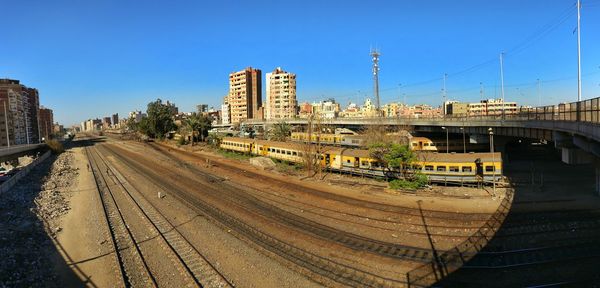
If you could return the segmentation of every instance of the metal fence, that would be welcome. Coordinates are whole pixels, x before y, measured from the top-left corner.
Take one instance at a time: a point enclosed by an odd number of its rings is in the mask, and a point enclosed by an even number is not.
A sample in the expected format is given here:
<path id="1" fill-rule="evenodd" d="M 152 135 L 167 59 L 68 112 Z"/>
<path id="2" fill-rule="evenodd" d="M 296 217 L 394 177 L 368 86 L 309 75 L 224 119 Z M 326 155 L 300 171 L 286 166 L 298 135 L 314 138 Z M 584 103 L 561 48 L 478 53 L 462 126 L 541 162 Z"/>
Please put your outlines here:
<path id="1" fill-rule="evenodd" d="M 406 275 L 408 287 L 428 287 L 442 279 L 450 273 L 458 269 L 471 259 L 482 249 L 486 246 L 500 228 L 510 209 L 515 191 L 511 188 L 508 188 L 505 197 L 498 208 L 494 213 L 476 233 L 460 244 L 453 248 L 439 255 L 437 259 L 433 259 L 432 261 L 410 271 Z"/>
<path id="2" fill-rule="evenodd" d="M 510 112 L 507 109 L 505 114 L 498 111 L 494 111 L 495 114 L 483 115 L 459 115 L 419 116 L 381 117 L 374 116 L 370 117 L 341 117 L 326 119 L 321 119 L 322 124 L 337 124 L 340 122 L 353 122 L 367 124 L 374 124 L 378 121 L 395 121 L 392 119 L 402 119 L 443 121 L 446 119 L 464 119 L 465 121 L 482 120 L 499 120 L 503 119 L 510 120 L 521 120 L 564 121 L 576 121 L 590 123 L 600 123 L 600 97 L 582 101 L 537 107 L 522 107 Z M 285 122 L 301 124 L 307 121 L 305 118 L 292 118 L 288 119 L 268 120 L 247 119 L 244 124 L 254 125 L 259 124 L 272 124 L 283 121 Z"/>

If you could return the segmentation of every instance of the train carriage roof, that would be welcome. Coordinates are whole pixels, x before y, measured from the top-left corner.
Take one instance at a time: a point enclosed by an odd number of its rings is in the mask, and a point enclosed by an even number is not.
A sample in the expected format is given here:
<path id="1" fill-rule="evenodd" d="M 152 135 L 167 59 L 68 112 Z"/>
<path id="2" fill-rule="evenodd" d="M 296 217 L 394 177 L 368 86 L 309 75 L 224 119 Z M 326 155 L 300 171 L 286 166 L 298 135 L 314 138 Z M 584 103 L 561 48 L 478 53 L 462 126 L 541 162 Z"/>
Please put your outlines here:
<path id="1" fill-rule="evenodd" d="M 484 162 L 492 162 L 493 159 L 496 162 L 502 162 L 501 153 L 497 152 L 493 153 L 495 157 L 492 157 L 492 153 L 447 153 L 425 152 L 421 152 L 415 151 L 418 161 L 427 162 L 438 162 L 461 163 L 467 163 L 474 162 L 478 159 Z M 370 158 L 370 154 L 369 150 L 363 149 L 352 149 L 336 148 L 325 152 L 324 153 L 347 156 L 365 158 Z"/>
<path id="2" fill-rule="evenodd" d="M 490 162 L 494 161 L 500 163 L 502 162 L 501 153 L 497 152 L 493 153 L 450 153 L 424 152 L 414 151 L 417 155 L 418 161 L 427 162 L 469 163 L 475 162 L 478 159 L 483 162 Z M 306 149 L 306 144 L 303 144 L 295 142 L 284 142 L 264 140 L 260 140 L 248 138 L 226 137 L 222 141 L 229 141 L 241 143 L 255 143 L 259 145 L 267 145 L 273 148 L 296 150 L 301 152 Z M 370 152 L 366 149 L 355 149 L 334 147 L 333 146 L 321 146 L 321 152 L 326 154 L 339 155 L 364 158 L 370 158 Z"/>

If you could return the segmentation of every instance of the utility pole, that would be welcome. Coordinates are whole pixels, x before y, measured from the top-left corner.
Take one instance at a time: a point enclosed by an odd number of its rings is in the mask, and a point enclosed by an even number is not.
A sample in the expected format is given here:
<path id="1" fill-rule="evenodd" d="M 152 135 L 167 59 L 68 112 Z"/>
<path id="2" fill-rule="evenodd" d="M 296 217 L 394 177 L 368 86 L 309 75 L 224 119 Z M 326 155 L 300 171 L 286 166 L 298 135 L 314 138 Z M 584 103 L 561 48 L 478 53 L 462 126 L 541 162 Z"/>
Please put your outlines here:
<path id="1" fill-rule="evenodd" d="M 6 135 L 7 143 L 7 147 L 10 148 L 10 142 L 8 126 L 8 121 L 6 105 L 6 101 L 7 100 L 3 101 L 4 110 L 5 122 Z"/>
<path id="2" fill-rule="evenodd" d="M 502 108 L 502 118 L 504 118 L 504 96 L 505 98 L 504 91 L 504 83 L 503 64 L 503 56 L 504 52 L 500 53 L 500 63 L 501 89 Z"/>
<path id="3" fill-rule="evenodd" d="M 443 103 L 444 115 L 448 114 L 447 113 L 446 100 L 447 95 L 446 92 L 446 83 L 447 73 L 444 73 L 443 78 L 443 86 L 442 91 Z"/>
<path id="4" fill-rule="evenodd" d="M 378 116 L 381 116 L 379 89 L 378 75 L 379 69 L 379 65 L 378 63 L 380 54 L 376 47 L 375 49 L 371 49 L 370 55 L 372 56 L 373 65 L 372 69 L 373 71 L 374 91 L 374 95 L 376 99 L 376 103 L 377 111 Z"/>
<path id="5" fill-rule="evenodd" d="M 484 96 L 484 89 L 483 84 L 484 83 L 480 82 L 480 100 L 481 100 L 485 99 L 483 98 Z"/>
<path id="6" fill-rule="evenodd" d="M 540 80 L 538 77 L 537 82 L 537 86 L 538 102 L 538 106 L 540 107 L 542 106 L 541 102 L 542 104 L 540 89 Z"/>
<path id="7" fill-rule="evenodd" d="M 577 44 L 578 54 L 577 52 L 578 58 L 578 101 L 582 101 L 581 74 L 581 66 L 580 45 L 580 17 L 581 1 L 579 0 L 577 2 Z"/>

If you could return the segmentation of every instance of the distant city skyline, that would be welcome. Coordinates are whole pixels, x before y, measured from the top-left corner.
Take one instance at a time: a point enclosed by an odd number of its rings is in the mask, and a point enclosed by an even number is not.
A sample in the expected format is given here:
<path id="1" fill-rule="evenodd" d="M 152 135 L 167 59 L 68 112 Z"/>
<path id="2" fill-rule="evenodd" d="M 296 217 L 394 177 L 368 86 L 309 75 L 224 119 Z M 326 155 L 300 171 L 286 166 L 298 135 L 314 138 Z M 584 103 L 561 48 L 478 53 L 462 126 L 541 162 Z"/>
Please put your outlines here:
<path id="1" fill-rule="evenodd" d="M 505 99 L 524 105 L 538 106 L 537 79 L 541 81 L 542 105 L 577 101 L 576 16 L 575 1 L 505 1 L 498 3 L 475 1 L 431 1 L 425 6 L 422 2 L 304 1 L 293 3 L 220 1 L 201 3 L 186 1 L 174 3 L 164 1 L 125 3 L 118 1 L 79 2 L 66 0 L 51 2 L 14 2 L 2 4 L 9 11 L 0 20 L 7 29 L 0 41 L 0 78 L 18 79 L 40 91 L 41 104 L 53 108 L 56 121 L 69 126 L 91 118 L 109 116 L 115 113 L 125 115 L 134 110 L 145 110 L 147 103 L 158 98 L 173 102 L 183 111 L 196 111 L 196 104 L 205 103 L 219 110 L 223 98 L 228 92 L 228 74 L 250 66 L 267 72 L 279 67 L 297 74 L 297 98 L 299 103 L 333 98 L 344 106 L 350 101 L 360 104 L 373 94 L 369 49 L 376 46 L 380 51 L 380 81 L 382 105 L 393 101 L 438 106 L 442 104 L 442 77 L 447 72 L 447 98 L 476 103 L 482 98 L 499 98 L 499 53 L 505 52 Z M 600 96 L 600 48 L 600 0 L 582 1 L 582 62 L 583 100 Z M 250 28 L 242 32 L 239 28 L 242 23 Z M 20 21 L 24 15 L 36 21 Z M 480 86 L 484 87 L 484 96 L 480 98 Z"/>

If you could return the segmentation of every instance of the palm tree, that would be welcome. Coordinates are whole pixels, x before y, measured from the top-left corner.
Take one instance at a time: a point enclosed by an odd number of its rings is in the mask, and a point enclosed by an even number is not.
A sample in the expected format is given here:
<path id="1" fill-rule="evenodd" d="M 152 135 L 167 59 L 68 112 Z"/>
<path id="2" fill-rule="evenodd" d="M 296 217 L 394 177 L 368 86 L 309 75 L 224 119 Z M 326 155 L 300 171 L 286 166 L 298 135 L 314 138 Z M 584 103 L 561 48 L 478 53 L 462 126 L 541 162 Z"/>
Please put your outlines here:
<path id="1" fill-rule="evenodd" d="M 212 127 L 211 119 L 207 116 L 203 115 L 200 115 L 198 118 L 199 125 L 198 125 L 200 137 L 200 138 L 203 143 L 205 135 Z"/>
<path id="2" fill-rule="evenodd" d="M 191 144 L 193 147 L 194 143 L 194 135 L 196 131 L 200 128 L 200 121 L 198 116 L 195 112 L 190 115 L 190 116 L 183 120 L 183 124 L 186 129 L 190 134 L 191 132 Z"/>
<path id="3" fill-rule="evenodd" d="M 271 139 L 277 141 L 281 141 L 286 142 L 287 138 L 291 133 L 291 126 L 287 123 L 282 121 L 282 122 L 277 123 L 272 127 L 271 134 Z"/>

